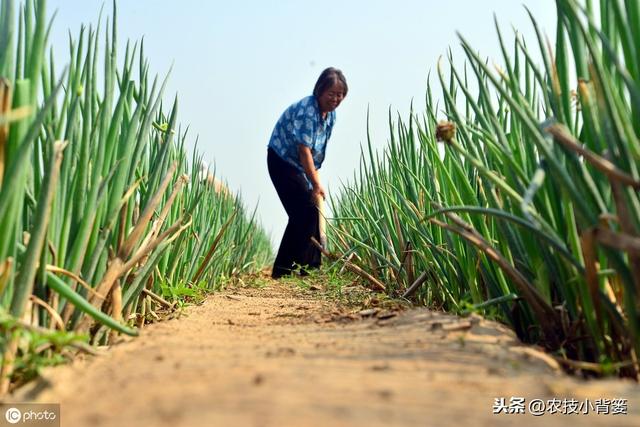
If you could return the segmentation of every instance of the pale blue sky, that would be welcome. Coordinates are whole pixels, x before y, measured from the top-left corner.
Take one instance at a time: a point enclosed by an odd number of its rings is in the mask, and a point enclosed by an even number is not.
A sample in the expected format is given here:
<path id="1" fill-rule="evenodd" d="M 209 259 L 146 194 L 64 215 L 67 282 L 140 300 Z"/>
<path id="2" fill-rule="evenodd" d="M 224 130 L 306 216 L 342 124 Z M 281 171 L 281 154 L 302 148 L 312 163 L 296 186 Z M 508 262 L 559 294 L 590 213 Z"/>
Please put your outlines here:
<path id="1" fill-rule="evenodd" d="M 555 2 L 551 0 L 447 0 L 403 0 L 391 1 L 369 0 L 285 1 L 119 0 L 118 5 L 119 44 L 143 37 L 152 72 L 164 75 L 173 62 L 173 69 L 165 99 L 169 102 L 177 91 L 179 98 L 179 121 L 191 128 L 190 149 L 199 134 L 199 149 L 233 191 L 241 191 L 246 204 L 252 208 L 258 201 L 261 220 L 277 246 L 286 224 L 286 216 L 269 179 L 266 164 L 266 146 L 274 124 L 283 110 L 291 103 L 310 94 L 320 72 L 327 66 L 335 66 L 343 70 L 349 84 L 349 94 L 337 111 L 337 121 L 321 172 L 325 186 L 330 192 L 337 192 L 341 181 L 349 180 L 359 163 L 360 144 L 366 142 L 366 113 L 369 106 L 372 138 L 376 147 L 383 148 L 388 138 L 388 110 L 406 117 L 412 99 L 416 110 L 423 109 L 428 71 L 434 70 L 438 59 L 451 46 L 457 58 L 463 58 L 455 32 L 459 31 L 485 56 L 500 59 L 493 19 L 495 11 L 507 40 L 511 40 L 511 25 L 523 33 L 531 46 L 535 46 L 531 26 L 523 4 L 530 8 L 551 39 L 555 30 Z M 48 0 L 48 11 L 57 13 L 50 41 L 55 46 L 57 65 L 67 61 L 67 31 L 77 34 L 81 23 L 96 23 L 103 0 Z M 112 15 L 109 1 L 104 4 L 106 13 Z"/>

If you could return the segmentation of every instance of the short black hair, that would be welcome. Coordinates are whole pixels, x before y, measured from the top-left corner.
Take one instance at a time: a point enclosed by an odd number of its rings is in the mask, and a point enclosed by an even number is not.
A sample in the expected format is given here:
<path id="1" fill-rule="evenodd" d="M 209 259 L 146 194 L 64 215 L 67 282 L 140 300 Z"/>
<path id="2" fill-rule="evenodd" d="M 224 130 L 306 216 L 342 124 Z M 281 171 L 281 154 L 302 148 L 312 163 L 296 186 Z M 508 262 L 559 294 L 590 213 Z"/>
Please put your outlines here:
<path id="1" fill-rule="evenodd" d="M 313 91 L 313 95 L 317 98 L 325 91 L 336 83 L 340 83 L 344 88 L 344 96 L 346 97 L 348 90 L 348 86 L 345 78 L 341 70 L 337 69 L 333 67 L 329 67 L 322 71 L 316 83 Z"/>

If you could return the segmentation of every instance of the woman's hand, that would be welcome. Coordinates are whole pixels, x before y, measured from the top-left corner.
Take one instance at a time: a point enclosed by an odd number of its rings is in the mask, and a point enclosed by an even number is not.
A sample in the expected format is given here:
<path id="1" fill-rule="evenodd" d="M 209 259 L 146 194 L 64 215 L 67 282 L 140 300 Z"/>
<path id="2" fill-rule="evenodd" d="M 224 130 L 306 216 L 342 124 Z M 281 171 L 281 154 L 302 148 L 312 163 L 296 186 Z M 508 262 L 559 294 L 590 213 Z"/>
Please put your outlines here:
<path id="1" fill-rule="evenodd" d="M 326 200 L 326 193 L 323 187 L 320 182 L 319 173 L 316 169 L 314 165 L 311 150 L 310 148 L 302 144 L 298 144 L 298 153 L 300 160 L 306 175 L 311 183 L 313 188 L 312 191 L 314 199 L 319 196 Z"/>
<path id="2" fill-rule="evenodd" d="M 326 199 L 326 194 L 325 190 L 322 185 L 319 182 L 318 184 L 313 186 L 312 194 L 315 201 L 318 197 L 322 197 L 322 201 Z"/>

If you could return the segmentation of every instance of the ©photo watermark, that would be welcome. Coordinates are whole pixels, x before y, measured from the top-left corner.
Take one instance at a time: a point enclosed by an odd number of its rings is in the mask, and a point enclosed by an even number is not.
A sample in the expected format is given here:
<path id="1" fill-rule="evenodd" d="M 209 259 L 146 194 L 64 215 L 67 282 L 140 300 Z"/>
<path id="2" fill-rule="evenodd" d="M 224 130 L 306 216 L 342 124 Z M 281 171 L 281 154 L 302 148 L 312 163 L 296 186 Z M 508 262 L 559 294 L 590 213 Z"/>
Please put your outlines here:
<path id="1" fill-rule="evenodd" d="M 17 403 L 0 403 L 0 426 L 17 426 L 40 427 L 60 427 L 60 404 L 54 404 Z"/>

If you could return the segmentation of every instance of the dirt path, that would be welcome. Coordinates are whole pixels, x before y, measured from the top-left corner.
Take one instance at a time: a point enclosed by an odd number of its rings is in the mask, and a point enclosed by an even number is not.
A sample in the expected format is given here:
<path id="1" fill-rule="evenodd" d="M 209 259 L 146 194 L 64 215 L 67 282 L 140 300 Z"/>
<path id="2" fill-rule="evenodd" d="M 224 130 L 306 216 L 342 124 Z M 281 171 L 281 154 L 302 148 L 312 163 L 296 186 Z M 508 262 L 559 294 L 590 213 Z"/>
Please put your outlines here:
<path id="1" fill-rule="evenodd" d="M 213 295 L 202 305 L 189 308 L 185 317 L 146 326 L 139 338 L 116 344 L 103 356 L 92 357 L 46 371 L 40 381 L 18 391 L 12 400 L 61 403 L 62 427 L 81 426 L 279 426 L 440 426 L 563 425 L 640 426 L 640 388 L 634 384 L 618 381 L 583 382 L 562 375 L 550 359 L 535 350 L 520 345 L 506 328 L 483 320 L 458 318 L 424 310 L 410 310 L 388 318 L 384 312 L 363 319 L 317 297 L 318 292 L 304 291 L 272 282 L 262 289 L 246 288 L 230 290 Z M 599 398 L 627 398 L 628 415 L 582 415 L 546 414 L 542 416 L 492 414 L 495 398 L 505 398 L 507 405 L 511 397 L 587 401 L 594 405 Z"/>

